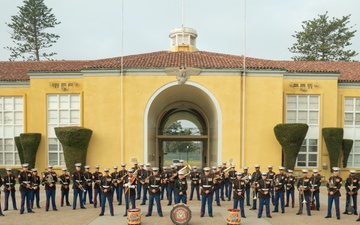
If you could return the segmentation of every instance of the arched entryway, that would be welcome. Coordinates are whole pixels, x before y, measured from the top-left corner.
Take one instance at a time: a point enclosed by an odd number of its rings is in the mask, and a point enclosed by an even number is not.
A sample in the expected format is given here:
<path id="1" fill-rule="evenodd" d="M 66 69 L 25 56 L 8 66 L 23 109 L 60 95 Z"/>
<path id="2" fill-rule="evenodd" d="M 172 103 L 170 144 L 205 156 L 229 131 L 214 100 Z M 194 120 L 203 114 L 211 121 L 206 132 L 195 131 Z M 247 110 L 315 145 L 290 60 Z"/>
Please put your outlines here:
<path id="1" fill-rule="evenodd" d="M 198 141 L 202 142 L 201 166 L 218 165 L 221 161 L 222 129 L 222 120 L 220 107 L 216 99 L 210 91 L 203 86 L 194 82 L 188 81 L 184 84 L 179 84 L 175 82 L 170 83 L 158 89 L 151 97 L 146 108 L 144 118 L 144 161 L 150 163 L 154 166 L 162 167 L 164 164 L 164 141 L 169 141 L 173 140 L 182 141 Z M 186 120 L 196 124 L 197 128 L 202 129 L 201 135 L 180 135 L 176 137 L 174 135 L 168 136 L 164 130 L 171 123 L 179 120 Z"/>

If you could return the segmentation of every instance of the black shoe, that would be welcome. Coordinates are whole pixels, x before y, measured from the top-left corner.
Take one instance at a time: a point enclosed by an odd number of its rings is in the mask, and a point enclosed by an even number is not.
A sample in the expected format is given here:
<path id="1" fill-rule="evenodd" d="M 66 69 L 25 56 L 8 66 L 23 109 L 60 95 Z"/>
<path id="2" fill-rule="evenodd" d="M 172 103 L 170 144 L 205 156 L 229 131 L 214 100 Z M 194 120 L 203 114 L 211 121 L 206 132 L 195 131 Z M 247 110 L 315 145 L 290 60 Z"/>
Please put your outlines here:
<path id="1" fill-rule="evenodd" d="M 290 207 L 287 205 L 283 206 L 286 207 Z"/>
<path id="2" fill-rule="evenodd" d="M 5 216 L 5 215 L 1 213 L 0 216 Z"/>
<path id="3" fill-rule="evenodd" d="M 33 211 L 28 211 L 28 213 L 36 213 Z"/>
<path id="4" fill-rule="evenodd" d="M 217 204 L 217 206 L 221 206 L 221 204 Z"/>
<path id="5" fill-rule="evenodd" d="M 303 213 L 298 213 L 300 212 L 296 213 L 296 215 L 301 215 Z"/>
<path id="6" fill-rule="evenodd" d="M 141 203 L 140 205 L 145 205 L 145 203 Z"/>
<path id="7" fill-rule="evenodd" d="M 248 210 L 256 210 L 256 208 L 251 208 Z"/>
<path id="8" fill-rule="evenodd" d="M 252 206 L 249 204 L 247 204 L 247 206 Z"/>
<path id="9" fill-rule="evenodd" d="M 331 218 L 331 216 L 327 216 L 324 218 Z"/>
<path id="10" fill-rule="evenodd" d="M 308 214 L 308 216 L 311 216 L 311 214 Z"/>
<path id="11" fill-rule="evenodd" d="M 118 205 L 122 205 L 122 203 L 118 203 Z"/>
<path id="12" fill-rule="evenodd" d="M 286 212 L 283 211 L 280 213 L 284 214 Z"/>
<path id="13" fill-rule="evenodd" d="M 67 204 L 66 206 L 71 206 L 71 204 Z"/>
<path id="14" fill-rule="evenodd" d="M 114 214 L 111 214 L 111 216 L 114 216 Z"/>
<path id="15" fill-rule="evenodd" d="M 53 211 L 59 211 L 57 209 L 53 209 Z"/>
<path id="16" fill-rule="evenodd" d="M 160 217 L 163 217 L 163 214 L 159 214 Z"/>
<path id="17" fill-rule="evenodd" d="M 209 217 L 213 217 L 213 215 L 211 214 L 209 214 Z"/>
<path id="18" fill-rule="evenodd" d="M 340 217 L 337 217 L 337 220 L 340 220 Z"/>
<path id="19" fill-rule="evenodd" d="M 360 218 L 357 218 L 359 219 L 355 220 L 359 222 L 360 220 Z"/>
<path id="20" fill-rule="evenodd" d="M 86 209 L 86 207 L 81 207 L 81 209 Z"/>
<path id="21" fill-rule="evenodd" d="M 193 199 L 188 199 L 191 201 Z"/>
<path id="22" fill-rule="evenodd" d="M 320 209 L 315 209 L 318 211 L 320 211 Z"/>
<path id="23" fill-rule="evenodd" d="M 261 218 L 259 215 L 257 218 Z"/>
<path id="24" fill-rule="evenodd" d="M 169 203 L 166 205 L 170 206 L 172 204 Z"/>
<path id="25" fill-rule="evenodd" d="M 356 213 L 355 211 L 354 215 L 358 215 L 357 211 Z"/>
<path id="26" fill-rule="evenodd" d="M 63 207 L 63 205 L 60 206 Z"/>
<path id="27" fill-rule="evenodd" d="M 223 201 L 225 201 L 225 199 L 220 199 Z"/>
<path id="28" fill-rule="evenodd" d="M 347 212 L 343 212 L 343 214 L 349 214 Z"/>
<path id="29" fill-rule="evenodd" d="M 148 217 L 152 215 L 151 214 L 147 214 L 144 216 Z"/>
<path id="30" fill-rule="evenodd" d="M 90 204 L 94 204 L 94 202 L 90 202 Z"/>
<path id="31" fill-rule="evenodd" d="M 139 200 L 141 198 L 136 198 L 136 200 Z"/>
<path id="32" fill-rule="evenodd" d="M 7 211 L 9 209 L 5 209 L 2 211 Z"/>
<path id="33" fill-rule="evenodd" d="M 201 214 L 200 217 L 204 217 L 204 214 Z M 359 220 L 360 220 L 360 219 L 359 218 Z"/>
<path id="34" fill-rule="evenodd" d="M 125 217 L 127 217 L 127 214 L 122 215 Z"/>
<path id="35" fill-rule="evenodd" d="M 267 216 L 267 218 L 272 218 L 272 216 Z"/>
<path id="36" fill-rule="evenodd" d="M 20 212 L 20 214 L 23 214 L 23 212 Z"/>
<path id="37" fill-rule="evenodd" d="M 246 216 L 241 216 L 242 218 L 246 218 Z"/>
<path id="38" fill-rule="evenodd" d="M 275 211 L 271 211 L 275 213 L 279 211 L 277 211 L 273 210 Z"/>
<path id="39" fill-rule="evenodd" d="M 100 213 L 99 216 L 104 216 L 104 214 Z"/>

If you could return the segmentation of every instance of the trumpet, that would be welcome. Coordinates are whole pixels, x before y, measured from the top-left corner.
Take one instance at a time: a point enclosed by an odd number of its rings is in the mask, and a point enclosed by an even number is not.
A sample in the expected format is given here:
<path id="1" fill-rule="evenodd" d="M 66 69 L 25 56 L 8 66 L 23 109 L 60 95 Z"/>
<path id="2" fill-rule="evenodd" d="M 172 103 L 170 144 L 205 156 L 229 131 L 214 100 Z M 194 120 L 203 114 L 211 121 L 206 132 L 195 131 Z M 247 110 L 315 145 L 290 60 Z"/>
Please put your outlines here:
<path id="1" fill-rule="evenodd" d="M 302 203 L 307 203 L 306 198 L 305 200 L 305 196 L 304 189 L 305 189 L 303 185 L 300 185 L 299 188 L 300 195 L 301 195 L 303 199 Z"/>
<path id="2" fill-rule="evenodd" d="M 74 181 L 77 183 L 77 187 L 83 192 L 87 192 L 86 191 L 83 186 L 82 186 L 78 180 Z"/>

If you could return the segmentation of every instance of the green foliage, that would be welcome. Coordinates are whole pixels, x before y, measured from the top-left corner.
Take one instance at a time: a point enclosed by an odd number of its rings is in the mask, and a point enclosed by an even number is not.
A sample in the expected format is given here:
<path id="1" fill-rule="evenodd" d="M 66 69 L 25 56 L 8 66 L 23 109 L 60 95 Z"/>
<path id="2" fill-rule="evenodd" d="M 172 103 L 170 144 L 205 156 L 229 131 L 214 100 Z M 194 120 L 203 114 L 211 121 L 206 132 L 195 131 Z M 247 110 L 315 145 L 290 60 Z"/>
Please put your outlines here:
<path id="1" fill-rule="evenodd" d="M 55 133 L 63 148 L 65 160 L 66 165 L 69 171 L 71 172 L 75 170 L 75 163 L 81 163 L 83 167 L 86 163 L 87 150 L 92 133 L 92 130 L 86 128 L 80 127 L 55 127 Z"/>
<path id="2" fill-rule="evenodd" d="M 52 9 L 50 9 L 44 4 L 44 0 L 23 0 L 24 6 L 18 6 L 19 10 L 18 14 L 11 17 L 11 23 L 7 24 L 12 30 L 11 37 L 16 47 L 6 47 L 4 48 L 11 51 L 10 60 L 14 60 L 21 57 L 24 60 L 34 60 L 38 61 L 42 58 L 48 59 L 57 54 L 53 52 L 49 53 L 44 52 L 43 50 L 51 47 L 61 36 L 51 33 L 44 32 L 48 28 L 53 28 L 57 25 L 60 24 L 52 13 Z"/>
<path id="3" fill-rule="evenodd" d="M 289 51 L 300 55 L 292 57 L 292 59 L 302 61 L 350 61 L 353 56 L 359 55 L 356 51 L 344 49 L 351 45 L 350 39 L 355 36 L 356 30 L 350 31 L 354 26 L 348 27 L 349 20 L 351 15 L 344 16 L 340 19 L 333 17 L 331 21 L 326 13 L 322 15 L 318 15 L 319 17 L 315 19 L 302 22 L 302 31 L 296 32 L 292 36 L 296 38 L 297 42 L 293 44 Z"/>
<path id="4" fill-rule="evenodd" d="M 15 142 L 18 152 L 18 153 L 20 159 L 20 163 L 23 164 L 25 163 L 24 158 L 24 151 L 21 144 L 20 140 L 20 136 L 15 136 Z"/>
<path id="5" fill-rule="evenodd" d="M 349 157 L 353 144 L 353 140 L 347 139 L 343 139 L 342 142 L 342 147 L 343 163 L 343 168 L 346 168 L 347 166 L 348 157 Z"/>
<path id="6" fill-rule="evenodd" d="M 282 147 L 283 152 L 284 156 L 284 166 L 288 169 L 294 169 L 297 157 L 300 150 L 300 148 L 306 135 L 308 130 L 308 125 L 306 124 L 294 123 L 295 124 L 288 123 L 290 124 L 279 124 L 274 127 L 274 131 L 276 138 Z"/>
<path id="7" fill-rule="evenodd" d="M 328 150 L 330 161 L 330 168 L 334 167 L 338 167 L 339 159 L 343 141 L 343 128 L 323 128 L 322 131 L 323 137 L 325 141 Z"/>
<path id="8" fill-rule="evenodd" d="M 6 168 L 1 168 L 0 171 L 0 175 L 3 179 L 4 176 L 6 176 Z M 11 172 L 12 170 L 12 175 L 17 176 L 20 172 L 20 170 L 16 169 L 12 169 Z"/>
<path id="9" fill-rule="evenodd" d="M 23 151 L 23 157 L 24 163 L 29 163 L 29 169 L 33 168 L 35 167 L 36 159 L 36 155 L 41 139 L 41 134 L 39 133 L 21 133 L 20 136 L 20 141 Z M 20 156 L 20 151 L 19 154 Z"/>

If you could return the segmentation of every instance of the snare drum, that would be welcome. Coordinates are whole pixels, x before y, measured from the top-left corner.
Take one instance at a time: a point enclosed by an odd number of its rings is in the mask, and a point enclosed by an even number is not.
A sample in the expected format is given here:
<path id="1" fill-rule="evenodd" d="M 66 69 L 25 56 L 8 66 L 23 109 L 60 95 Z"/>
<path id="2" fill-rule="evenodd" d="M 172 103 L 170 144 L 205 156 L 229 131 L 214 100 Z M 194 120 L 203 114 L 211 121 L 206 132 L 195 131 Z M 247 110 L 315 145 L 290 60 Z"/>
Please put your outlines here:
<path id="1" fill-rule="evenodd" d="M 191 213 L 190 209 L 186 204 L 180 203 L 175 205 L 174 206 L 172 210 L 171 209 L 170 217 L 173 223 L 177 225 L 185 225 L 189 223 L 191 219 Z"/>

